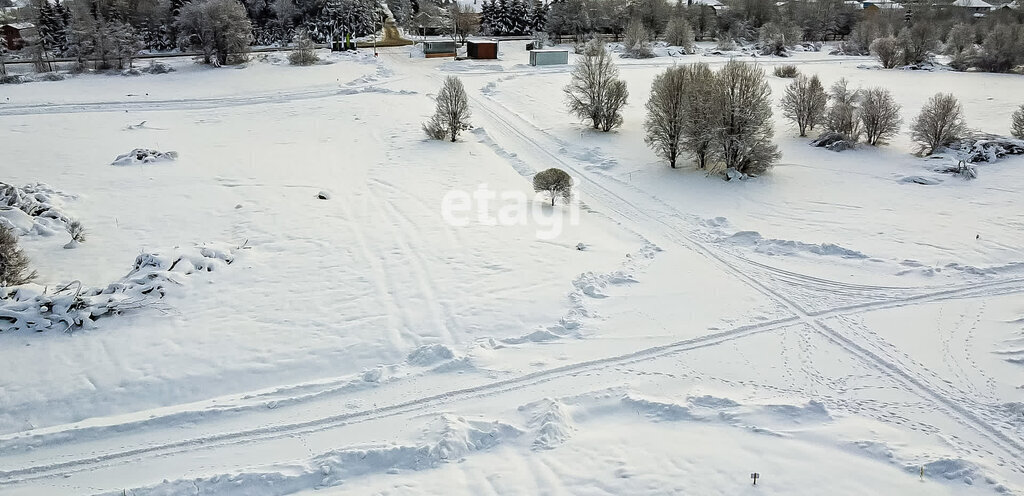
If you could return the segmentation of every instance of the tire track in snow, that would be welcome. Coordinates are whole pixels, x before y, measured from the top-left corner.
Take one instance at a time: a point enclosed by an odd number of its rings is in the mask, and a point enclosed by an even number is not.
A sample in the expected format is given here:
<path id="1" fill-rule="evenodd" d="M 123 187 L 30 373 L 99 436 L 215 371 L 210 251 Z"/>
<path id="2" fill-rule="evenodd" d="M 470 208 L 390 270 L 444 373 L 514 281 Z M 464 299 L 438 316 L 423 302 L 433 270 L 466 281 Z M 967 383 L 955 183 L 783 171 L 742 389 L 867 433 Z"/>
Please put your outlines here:
<path id="1" fill-rule="evenodd" d="M 502 116 L 481 98 L 474 95 L 469 98 L 491 116 L 493 123 L 500 125 L 510 134 L 575 174 L 588 194 L 599 197 L 603 206 L 610 208 L 614 213 L 638 224 L 645 220 L 649 223 L 662 226 L 675 235 L 675 242 L 704 255 L 716 264 L 771 300 L 781 304 L 796 316 L 853 356 L 882 371 L 908 388 L 946 408 L 950 416 L 982 435 L 1012 457 L 1018 457 L 1024 450 L 1023 444 L 971 412 L 968 407 L 948 398 L 913 371 L 896 366 L 821 323 L 823 317 L 840 309 L 836 308 L 810 313 L 779 290 L 771 287 L 752 277 L 748 273 L 678 226 L 659 217 L 651 215 L 583 172 L 581 168 L 559 156 L 537 142 L 538 137 L 547 138 L 547 133 L 492 99 L 485 98 L 505 110 Z M 992 283 L 1014 285 L 1012 292 L 1024 291 L 1022 278 Z M 528 136 L 508 121 L 516 121 L 535 131 L 535 136 Z M 656 198 L 641 192 L 645 199 L 665 207 L 672 213 L 675 209 Z M 903 307 L 920 297 L 895 299 L 887 301 Z M 849 308 L 872 308 L 871 302 L 858 305 L 850 305 Z M 977 288 L 969 286 L 960 289 L 969 292 Z M 1018 459 L 1014 464 L 1018 467 L 1024 466 Z"/>

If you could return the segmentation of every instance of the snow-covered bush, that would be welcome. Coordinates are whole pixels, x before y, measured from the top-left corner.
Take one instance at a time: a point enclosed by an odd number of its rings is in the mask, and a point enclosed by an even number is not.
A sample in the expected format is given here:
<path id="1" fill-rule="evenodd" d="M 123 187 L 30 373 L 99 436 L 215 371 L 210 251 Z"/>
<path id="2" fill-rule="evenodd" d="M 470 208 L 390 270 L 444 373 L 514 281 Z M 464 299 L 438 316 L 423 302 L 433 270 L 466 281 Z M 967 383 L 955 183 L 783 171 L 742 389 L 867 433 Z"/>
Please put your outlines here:
<path id="1" fill-rule="evenodd" d="M 0 182 L 0 225 L 13 229 L 17 235 L 26 234 L 32 232 L 39 234 L 50 235 L 64 230 L 71 221 L 58 204 L 57 198 L 66 195 L 41 183 L 31 184 L 19 187 Z"/>
<path id="2" fill-rule="evenodd" d="M 897 67 L 900 63 L 902 59 L 902 53 L 895 37 L 882 37 L 874 40 L 870 46 L 870 50 L 871 54 L 878 58 L 884 68 L 889 69 Z"/>
<path id="3" fill-rule="evenodd" d="M 36 272 L 30 269 L 28 258 L 18 245 L 18 238 L 12 229 L 0 224 L 0 298 L 4 288 L 26 284 L 32 281 L 36 276 Z"/>
<path id="4" fill-rule="evenodd" d="M 567 104 L 571 113 L 584 120 L 589 120 L 594 129 L 599 129 L 606 132 L 621 125 L 622 121 L 621 109 L 626 103 L 628 96 L 625 82 L 618 78 L 619 72 L 603 43 L 595 39 L 588 43 L 584 56 L 577 62 L 572 71 L 571 82 L 563 90 L 567 97 Z"/>
<path id="5" fill-rule="evenodd" d="M 966 138 L 952 144 L 950 148 L 955 149 L 959 158 L 968 163 L 995 162 L 1007 156 L 1018 155 L 1024 155 L 1024 139 L 1015 139 L 992 136 L 985 136 L 981 137 Z"/>
<path id="6" fill-rule="evenodd" d="M 204 246 L 167 255 L 146 252 L 138 256 L 129 273 L 118 281 L 102 288 L 83 288 L 80 282 L 76 281 L 59 288 L 52 294 L 33 284 L 0 288 L 0 330 L 16 331 L 21 330 L 40 332 L 50 330 L 70 331 L 90 327 L 99 319 L 154 305 L 156 301 L 164 297 L 168 291 L 183 284 L 186 276 L 201 272 L 211 272 L 234 262 L 236 247 L 216 246 Z"/>
<path id="7" fill-rule="evenodd" d="M 781 101 L 781 106 L 784 116 L 797 124 L 801 137 L 806 136 L 807 131 L 812 130 L 824 121 L 828 100 L 828 96 L 819 78 L 815 75 L 809 78 L 804 75 L 799 75 L 793 82 L 786 87 L 785 93 Z"/>
<path id="8" fill-rule="evenodd" d="M 1024 103 L 1012 114 L 1011 130 L 1011 134 L 1018 139 L 1024 140 Z"/>
<path id="9" fill-rule="evenodd" d="M 962 108 L 956 97 L 951 94 L 938 93 L 930 98 L 910 126 L 912 139 L 922 145 L 922 153 L 929 155 L 934 153 L 940 148 L 947 146 L 960 139 L 968 132 L 963 120 Z"/>
<path id="10" fill-rule="evenodd" d="M 130 152 L 118 155 L 110 165 L 125 165 L 144 164 L 171 161 L 176 160 L 178 156 L 177 152 L 173 151 L 163 152 L 151 149 L 135 149 Z"/>
<path id="11" fill-rule="evenodd" d="M 793 25 L 788 23 L 767 22 L 758 30 L 758 43 L 761 54 L 766 55 L 786 56 L 788 48 L 799 42 L 801 38 L 799 30 Z"/>
<path id="12" fill-rule="evenodd" d="M 551 206 L 554 206 L 556 199 L 560 198 L 567 203 L 571 200 L 573 180 L 569 174 L 562 170 L 557 168 L 550 168 L 535 175 L 533 181 L 534 190 L 539 193 L 543 192 L 548 194 L 551 202 Z"/>
<path id="13" fill-rule="evenodd" d="M 887 89 L 877 87 L 863 91 L 859 113 L 860 122 L 867 144 L 874 146 L 884 143 L 899 132 L 902 121 L 900 114 L 901 106 L 895 102 L 891 94 Z"/>
<path id="14" fill-rule="evenodd" d="M 441 89 L 436 98 L 436 105 L 435 114 L 423 126 L 424 131 L 432 138 L 442 140 L 449 136 L 451 142 L 456 142 L 458 134 L 470 127 L 470 111 L 468 105 L 468 99 L 461 80 L 454 76 L 448 76 L 445 80 Z"/>
<path id="15" fill-rule="evenodd" d="M 64 245 L 64 249 L 69 249 L 74 248 L 85 241 L 86 235 L 86 230 L 83 224 L 78 220 L 71 220 L 67 225 L 67 230 L 72 239 L 68 243 Z"/>
<path id="16" fill-rule="evenodd" d="M 161 62 L 154 60 L 152 60 L 148 66 L 141 69 L 142 72 L 150 74 L 164 74 L 176 71 L 171 65 Z"/>

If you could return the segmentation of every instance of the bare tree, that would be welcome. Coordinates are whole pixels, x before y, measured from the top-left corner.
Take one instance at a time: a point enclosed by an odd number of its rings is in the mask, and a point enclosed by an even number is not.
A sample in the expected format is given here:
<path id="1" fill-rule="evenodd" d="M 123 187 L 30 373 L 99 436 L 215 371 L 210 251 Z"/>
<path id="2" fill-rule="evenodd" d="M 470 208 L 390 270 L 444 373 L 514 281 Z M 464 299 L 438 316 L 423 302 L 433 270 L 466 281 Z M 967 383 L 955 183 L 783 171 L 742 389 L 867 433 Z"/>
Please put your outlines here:
<path id="1" fill-rule="evenodd" d="M 938 93 L 932 96 L 912 123 L 910 128 L 912 138 L 922 145 L 922 152 L 929 155 L 963 137 L 966 133 L 967 129 L 963 121 L 962 108 L 956 97 L 951 94 Z"/>
<path id="2" fill-rule="evenodd" d="M 471 115 L 468 104 L 468 98 L 461 80 L 455 76 L 447 76 L 436 98 L 436 108 L 435 113 L 428 122 L 423 125 L 425 132 L 430 136 L 436 139 L 444 139 L 449 136 L 451 142 L 456 142 L 458 134 L 464 130 L 469 129 L 470 125 L 469 119 Z"/>
<path id="3" fill-rule="evenodd" d="M 631 20 L 626 29 L 624 44 L 625 46 L 625 55 L 634 58 L 650 58 L 654 56 L 651 46 L 651 37 L 649 32 L 640 19 L 636 18 Z"/>
<path id="4" fill-rule="evenodd" d="M 684 66 L 683 76 L 689 82 L 684 85 L 684 114 L 682 145 L 697 160 L 697 164 L 700 169 L 705 169 L 712 155 L 715 131 L 709 124 L 715 121 L 718 116 L 718 94 L 716 88 L 717 81 L 716 76 L 706 63 L 697 63 Z"/>
<path id="5" fill-rule="evenodd" d="M 688 81 L 686 74 L 689 66 L 675 66 L 669 68 L 663 73 L 656 76 L 652 84 L 651 95 L 646 105 L 647 117 L 644 123 L 645 141 L 660 156 L 668 160 L 671 167 L 676 168 L 677 158 L 682 150 L 682 141 L 687 117 L 686 93 Z"/>
<path id="6" fill-rule="evenodd" d="M 772 124 L 771 93 L 763 69 L 751 64 L 730 59 L 717 74 L 717 99 L 719 111 L 715 141 L 718 146 L 718 156 L 727 168 L 735 169 L 741 173 L 756 176 L 770 169 L 781 155 L 772 141 L 774 133 Z"/>
<path id="7" fill-rule="evenodd" d="M 680 46 L 685 52 L 690 53 L 693 51 L 694 41 L 694 33 L 689 23 L 684 16 L 675 16 L 668 21 L 665 34 L 666 42 L 671 46 Z"/>
<path id="8" fill-rule="evenodd" d="M 951 28 L 946 38 L 946 54 L 956 56 L 961 54 L 975 45 L 975 34 L 974 30 L 970 25 L 962 23 L 958 23 Z"/>
<path id="9" fill-rule="evenodd" d="M 1014 137 L 1018 139 L 1024 140 L 1024 103 L 1013 113 L 1012 117 L 1011 132 Z"/>
<path id="10" fill-rule="evenodd" d="M 897 42 L 900 47 L 902 55 L 902 63 L 905 65 L 918 64 L 928 60 L 929 52 L 936 47 L 938 40 L 934 23 L 926 21 L 915 22 L 911 27 L 903 28 L 897 37 Z"/>
<path id="11" fill-rule="evenodd" d="M 842 78 L 830 87 L 829 96 L 832 102 L 828 108 L 825 118 L 825 128 L 829 131 L 842 135 L 845 140 L 854 143 L 858 141 L 861 133 L 860 122 L 858 115 L 861 96 L 861 90 L 850 90 L 846 78 Z"/>
<path id="12" fill-rule="evenodd" d="M 897 67 L 902 59 L 902 52 L 895 37 L 884 37 L 873 40 L 870 45 L 870 52 L 879 59 L 885 69 L 889 69 Z"/>
<path id="13" fill-rule="evenodd" d="M 252 35 L 252 26 L 244 6 L 237 0 L 194 0 L 183 5 L 175 25 L 179 33 L 179 44 L 186 47 L 193 47 L 203 50 L 203 61 L 217 66 L 224 65 L 232 61 L 240 62 L 246 60 Z"/>
<path id="14" fill-rule="evenodd" d="M 534 190 L 539 193 L 544 192 L 548 193 L 552 206 L 554 206 L 556 199 L 560 198 L 567 203 L 571 200 L 573 180 L 569 174 L 562 170 L 557 168 L 550 168 L 535 175 L 533 182 Z"/>
<path id="15" fill-rule="evenodd" d="M 898 133 L 902 122 L 900 114 L 901 106 L 895 102 L 891 94 L 887 89 L 876 87 L 864 91 L 859 114 L 861 124 L 867 144 L 874 146 L 885 143 L 888 139 Z"/>
<path id="16" fill-rule="evenodd" d="M 36 271 L 30 271 L 28 258 L 18 246 L 18 239 L 12 230 L 0 223 L 0 287 L 18 286 L 32 281 L 36 276 Z"/>
<path id="17" fill-rule="evenodd" d="M 813 129 L 824 121 L 828 100 L 828 96 L 820 80 L 817 75 L 810 77 L 799 75 L 793 82 L 786 87 L 784 96 L 781 101 L 781 106 L 784 116 L 797 124 L 801 137 L 806 136 L 808 131 Z"/>
<path id="18" fill-rule="evenodd" d="M 625 82 L 617 78 L 619 72 L 601 41 L 596 39 L 588 42 L 583 56 L 573 68 L 571 82 L 563 90 L 567 97 L 567 104 L 571 113 L 582 119 L 590 121 L 594 129 L 599 129 L 606 132 L 622 124 L 621 108 L 625 106 L 628 95 Z"/>

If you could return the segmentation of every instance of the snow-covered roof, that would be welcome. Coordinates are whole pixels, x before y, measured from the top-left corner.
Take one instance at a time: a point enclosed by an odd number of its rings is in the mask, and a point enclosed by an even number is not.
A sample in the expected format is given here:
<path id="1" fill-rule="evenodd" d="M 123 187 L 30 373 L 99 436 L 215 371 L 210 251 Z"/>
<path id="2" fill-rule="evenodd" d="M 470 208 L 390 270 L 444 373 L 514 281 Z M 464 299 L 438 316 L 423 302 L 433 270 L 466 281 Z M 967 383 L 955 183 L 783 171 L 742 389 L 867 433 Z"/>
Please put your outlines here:
<path id="1" fill-rule="evenodd" d="M 26 22 L 22 22 L 20 23 L 12 23 L 2 25 L 4 26 L 8 26 L 13 28 L 19 30 L 34 28 L 35 26 L 34 24 Z"/>
<path id="2" fill-rule="evenodd" d="M 956 7 L 988 9 L 992 9 L 994 7 L 986 1 L 982 0 L 956 0 L 951 4 Z"/>
<path id="3" fill-rule="evenodd" d="M 880 9 L 902 9 L 903 5 L 899 3 L 895 2 L 887 1 L 867 1 L 863 3 L 863 8 L 868 8 L 869 6 L 873 6 Z"/>

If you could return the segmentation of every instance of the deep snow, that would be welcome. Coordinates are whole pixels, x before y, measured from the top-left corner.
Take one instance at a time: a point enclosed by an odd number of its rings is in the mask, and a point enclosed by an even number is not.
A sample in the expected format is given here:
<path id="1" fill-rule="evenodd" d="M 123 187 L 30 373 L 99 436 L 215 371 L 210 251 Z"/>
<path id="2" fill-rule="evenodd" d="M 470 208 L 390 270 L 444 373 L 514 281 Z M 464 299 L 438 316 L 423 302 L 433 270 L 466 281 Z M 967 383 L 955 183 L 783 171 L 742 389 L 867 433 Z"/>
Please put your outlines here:
<path id="1" fill-rule="evenodd" d="M 48 289 L 76 280 L 98 288 L 120 280 L 140 253 L 185 251 L 208 243 L 233 249 L 234 263 L 190 275 L 150 307 L 103 320 L 75 333 L 0 331 L 0 356 L 10 372 L 0 377 L 0 494 L 745 494 L 1018 494 L 1024 492 L 1024 305 L 1024 230 L 1019 213 L 1024 157 L 980 165 L 974 182 L 932 172 L 936 162 L 915 157 L 905 134 L 886 147 L 834 152 L 810 147 L 778 118 L 782 163 L 764 178 L 728 183 L 691 169 L 671 170 L 644 147 L 640 125 L 651 78 L 669 64 L 701 60 L 720 65 L 725 57 L 688 56 L 618 61 L 632 94 L 621 131 L 594 134 L 563 112 L 560 89 L 568 80 L 567 68 L 530 68 L 520 42 L 502 44 L 502 60 L 481 62 L 409 58 L 408 49 L 384 50 L 381 56 L 329 56 L 330 64 L 291 68 L 275 53 L 238 68 L 210 69 L 179 60 L 173 73 L 132 77 L 89 75 L 3 88 L 0 123 L 4 138 L 0 181 L 16 185 L 42 183 L 61 214 L 83 221 L 90 237 L 73 251 L 57 224 L 38 229 L 19 216 L 21 241 Z M 797 63 L 801 71 L 891 88 L 908 121 L 932 92 L 956 89 L 972 126 L 1002 134 L 1024 85 L 1020 76 L 867 70 L 868 60 L 802 52 L 791 59 L 760 58 L 762 64 Z M 458 227 L 441 210 L 447 193 L 485 189 L 531 196 L 530 175 L 551 166 L 568 170 L 579 183 L 580 208 L 540 208 L 516 226 L 488 225 L 471 215 Z M 444 75 L 461 75 L 470 95 L 474 127 L 456 144 L 426 141 L 419 129 Z M 178 152 L 175 161 L 110 165 L 112 158 L 136 148 Z M 777 99 L 787 81 L 768 76 Z"/>

